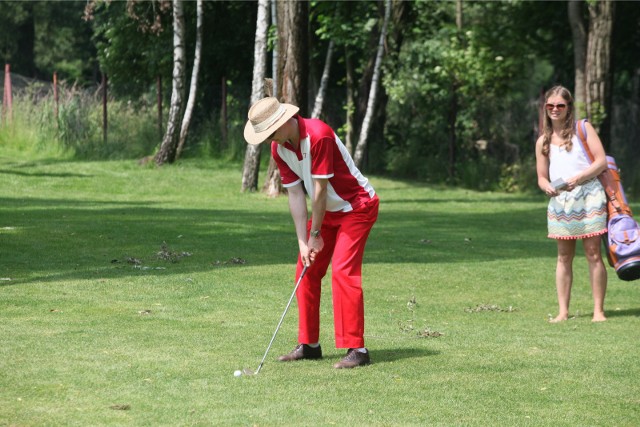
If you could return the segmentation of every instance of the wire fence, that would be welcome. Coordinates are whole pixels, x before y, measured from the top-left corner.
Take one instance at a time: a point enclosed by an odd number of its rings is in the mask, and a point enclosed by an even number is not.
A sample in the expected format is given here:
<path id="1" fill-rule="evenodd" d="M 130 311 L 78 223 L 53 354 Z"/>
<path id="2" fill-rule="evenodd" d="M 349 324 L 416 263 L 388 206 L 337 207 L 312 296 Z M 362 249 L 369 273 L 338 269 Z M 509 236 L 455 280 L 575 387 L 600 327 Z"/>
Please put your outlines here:
<path id="1" fill-rule="evenodd" d="M 75 153 L 79 158 L 117 158 L 144 157 L 154 152 L 162 141 L 164 122 L 167 118 L 170 85 L 163 90 L 160 81 L 151 86 L 146 94 L 135 100 L 118 98 L 108 91 L 108 81 L 105 77 L 101 84 L 85 86 L 58 80 L 55 73 L 51 81 L 45 81 L 10 72 L 7 67 L 1 89 L 2 101 L 2 119 L 0 126 L 12 126 L 18 130 L 29 128 L 38 130 L 40 139 L 55 140 Z M 245 94 L 249 90 L 239 85 L 229 85 L 224 79 L 211 85 L 201 84 L 201 97 L 204 103 L 192 125 L 184 152 L 185 155 L 218 155 L 223 152 L 233 158 L 241 158 L 244 154 L 245 143 L 235 135 L 242 135 L 248 99 Z M 163 107 L 163 97 L 167 105 Z"/>

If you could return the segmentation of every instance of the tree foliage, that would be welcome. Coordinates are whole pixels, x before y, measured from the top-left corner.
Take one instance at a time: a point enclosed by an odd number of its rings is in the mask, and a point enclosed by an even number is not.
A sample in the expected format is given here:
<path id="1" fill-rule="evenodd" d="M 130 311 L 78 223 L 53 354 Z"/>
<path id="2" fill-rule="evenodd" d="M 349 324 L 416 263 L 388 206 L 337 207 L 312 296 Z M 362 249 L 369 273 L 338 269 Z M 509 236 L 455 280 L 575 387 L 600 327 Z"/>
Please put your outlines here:
<path id="1" fill-rule="evenodd" d="M 62 78 L 83 83 L 90 81 L 96 66 L 96 51 L 91 39 L 91 26 L 82 20 L 83 10 L 79 2 L 50 2 L 36 1 L 32 2 L 2 1 L 0 5 L 0 60 L 12 65 L 12 69 L 30 78 L 50 79 L 55 71 Z"/>
<path id="2" fill-rule="evenodd" d="M 171 3 L 166 1 L 158 2 L 100 2 L 96 3 L 88 15 L 93 22 L 94 37 L 101 69 L 108 74 L 111 86 L 117 95 L 136 98 L 148 91 L 150 86 L 154 84 L 157 76 L 171 76 L 172 55 Z"/>
<path id="3" fill-rule="evenodd" d="M 393 16 L 386 41 L 380 91 L 363 165 L 363 170 L 478 188 L 514 190 L 526 186 L 528 176 L 533 176 L 531 162 L 538 121 L 538 103 L 542 90 L 561 83 L 575 92 L 574 48 L 567 2 L 517 0 L 493 2 L 393 1 Z M 58 2 L 0 1 L 0 58 L 11 65 L 12 72 L 47 80 L 55 70 L 60 78 L 94 85 L 101 71 L 109 76 L 111 95 L 119 99 L 143 100 L 155 95 L 157 77 L 171 82 L 172 60 L 171 2 L 131 0 L 126 1 L 87 0 Z M 246 151 L 242 133 L 250 100 L 257 10 L 256 2 L 206 1 L 204 7 L 202 67 L 194 109 L 193 130 L 185 144 L 185 155 L 227 155 L 239 160 Z M 309 1 L 306 77 L 309 87 L 299 98 L 313 100 L 318 90 L 329 44 L 334 44 L 321 118 L 331 124 L 348 146 L 357 139 L 367 103 L 384 8 L 384 0 L 354 1 Z M 611 121 L 611 151 L 626 155 L 618 161 L 624 169 L 627 156 L 640 155 L 635 141 L 640 135 L 635 124 L 640 117 L 640 9 L 634 2 L 616 2 L 610 72 L 612 107 L 607 116 Z M 185 1 L 186 52 L 193 52 L 195 42 L 196 2 Z M 588 0 L 573 9 L 589 24 L 589 4 L 593 8 L 601 0 Z M 268 45 L 273 51 L 277 29 L 270 27 Z M 462 27 L 456 24 L 456 4 L 462 4 Z M 625 185 L 633 187 L 635 181 L 627 166 Z M 167 83 L 161 95 L 167 102 L 171 93 Z M 218 120 L 222 110 L 229 116 L 224 126 Z M 229 143 L 223 146 L 219 141 L 228 133 Z M 185 69 L 193 68 L 189 58 Z M 640 188 L 640 172 L 635 185 Z M 302 107 L 310 112 L 311 104 Z"/>
<path id="4" fill-rule="evenodd" d="M 402 48 L 397 63 L 391 64 L 385 78 L 385 87 L 389 95 L 388 114 L 388 171 L 399 174 L 418 172 L 419 177 L 439 181 L 447 178 L 448 136 L 449 106 L 455 96 L 459 105 L 454 125 L 458 135 L 460 155 L 458 162 L 487 161 L 483 166 L 488 173 L 507 156 L 514 156 L 517 148 L 510 145 L 514 139 L 520 140 L 522 135 L 514 135 L 515 129 L 510 129 L 511 122 L 502 115 L 504 107 L 511 108 L 511 114 L 517 114 L 519 99 L 511 99 L 508 94 L 516 92 L 516 86 L 531 78 L 526 73 L 526 62 L 522 60 L 523 45 L 510 36 L 517 30 L 507 22 L 501 23 L 499 35 L 491 29 L 495 24 L 495 16 L 504 15 L 511 4 L 490 2 L 465 3 L 465 28 L 461 31 L 455 25 L 455 3 L 424 2 L 415 5 L 415 23 Z M 468 181 L 482 182 L 478 169 L 466 168 Z M 476 142 L 488 141 L 487 151 Z"/>

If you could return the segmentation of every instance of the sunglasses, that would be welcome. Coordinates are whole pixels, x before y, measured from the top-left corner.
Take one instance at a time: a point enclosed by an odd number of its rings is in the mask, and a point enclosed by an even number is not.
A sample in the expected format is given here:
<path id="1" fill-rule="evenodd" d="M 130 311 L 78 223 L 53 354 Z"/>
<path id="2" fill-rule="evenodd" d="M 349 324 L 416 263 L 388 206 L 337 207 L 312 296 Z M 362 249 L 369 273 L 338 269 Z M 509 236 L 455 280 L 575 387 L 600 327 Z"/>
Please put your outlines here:
<path id="1" fill-rule="evenodd" d="M 545 106 L 545 108 L 549 111 L 551 111 L 555 109 L 556 108 L 560 111 L 562 111 L 566 109 L 567 108 L 567 104 L 561 103 L 557 104 L 547 103 Z"/>

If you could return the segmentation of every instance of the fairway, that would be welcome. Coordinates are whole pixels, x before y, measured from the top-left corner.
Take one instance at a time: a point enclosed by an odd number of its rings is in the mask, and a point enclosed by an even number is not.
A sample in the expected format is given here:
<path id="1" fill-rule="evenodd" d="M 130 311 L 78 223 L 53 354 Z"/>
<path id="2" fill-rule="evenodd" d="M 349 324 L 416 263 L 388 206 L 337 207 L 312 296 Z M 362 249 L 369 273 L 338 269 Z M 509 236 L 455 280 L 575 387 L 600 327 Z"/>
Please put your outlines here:
<path id="1" fill-rule="evenodd" d="M 586 262 L 580 244 L 574 266 L 574 282 L 569 321 L 557 325 L 546 322 L 558 310 L 554 283 L 556 243 L 546 238 L 545 196 L 480 192 L 370 177 L 381 199 L 379 219 L 369 238 L 363 271 L 366 318 L 365 338 L 373 364 L 348 371 L 331 368 L 345 353 L 334 348 L 331 289 L 326 279 L 320 318 L 324 360 L 280 363 L 275 358 L 296 346 L 297 308 L 294 300 L 259 375 L 234 377 L 235 369 L 257 369 L 293 288 L 297 244 L 285 197 L 270 199 L 259 193 L 241 194 L 241 165 L 214 160 L 188 160 L 160 168 L 139 166 L 135 161 L 86 162 L 18 157 L 0 152 L 0 425 L 7 426 L 289 426 L 293 425 L 420 426 L 640 426 L 640 282 L 622 282 L 608 266 L 609 284 L 605 306 L 608 322 L 592 324 L 592 301 Z"/>

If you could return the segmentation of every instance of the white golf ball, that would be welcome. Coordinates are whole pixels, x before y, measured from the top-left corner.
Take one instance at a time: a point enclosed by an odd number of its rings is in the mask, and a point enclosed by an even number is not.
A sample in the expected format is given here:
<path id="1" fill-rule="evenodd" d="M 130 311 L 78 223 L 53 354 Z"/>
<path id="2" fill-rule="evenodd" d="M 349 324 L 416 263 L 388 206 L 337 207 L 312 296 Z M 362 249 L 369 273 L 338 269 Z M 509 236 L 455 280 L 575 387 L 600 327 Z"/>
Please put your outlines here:
<path id="1" fill-rule="evenodd" d="M 243 373 L 239 370 L 235 370 L 234 373 L 234 377 L 240 377 L 242 374 Z"/>

